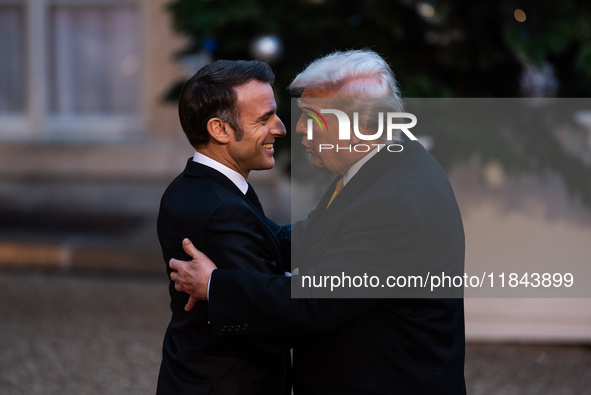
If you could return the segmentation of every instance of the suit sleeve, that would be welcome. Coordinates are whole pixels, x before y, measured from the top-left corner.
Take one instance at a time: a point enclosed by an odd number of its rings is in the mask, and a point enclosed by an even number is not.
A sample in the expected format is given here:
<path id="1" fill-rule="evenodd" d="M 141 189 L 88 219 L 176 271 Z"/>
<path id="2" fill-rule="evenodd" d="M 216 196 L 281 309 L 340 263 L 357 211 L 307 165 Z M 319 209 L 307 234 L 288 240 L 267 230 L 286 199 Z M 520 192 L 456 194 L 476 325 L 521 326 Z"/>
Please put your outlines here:
<path id="1" fill-rule="evenodd" d="M 280 252 L 284 266 L 285 272 L 291 272 L 291 264 L 290 266 L 291 258 L 291 225 L 284 225 L 282 226 L 277 224 L 273 221 L 266 217 L 265 219 L 268 229 L 270 229 L 275 236 L 279 244 Z"/>
<path id="2" fill-rule="evenodd" d="M 227 324 L 247 324 L 252 333 L 282 333 L 301 334 L 326 332 L 343 325 L 357 318 L 380 303 L 380 299 L 363 299 L 363 288 L 351 299 L 344 299 L 342 294 L 340 299 L 328 299 L 314 298 L 314 293 L 305 298 L 292 298 L 291 289 L 293 279 L 239 271 L 217 270 L 212 273 L 208 314 L 213 330 L 222 333 Z M 326 240 L 315 240 L 312 247 L 323 249 L 318 260 L 311 269 L 302 274 L 323 276 L 337 273 L 345 267 L 353 272 L 386 273 L 388 268 L 396 267 L 400 270 L 405 270 L 416 262 L 416 255 L 421 238 L 421 220 L 416 211 L 408 205 L 399 205 L 386 214 L 367 210 L 376 206 L 366 202 L 360 202 L 358 209 L 350 211 L 355 220 L 336 222 L 331 226 L 331 232 L 327 232 Z M 372 202 L 383 206 L 384 202 Z"/>
<path id="3" fill-rule="evenodd" d="M 274 241 L 272 234 L 249 208 L 237 205 L 223 205 L 212 214 L 207 224 L 206 249 L 210 254 L 210 258 L 215 262 L 219 262 L 220 268 L 229 269 L 241 269 L 271 274 L 284 274 L 284 269 L 281 254 L 277 245 Z"/>
<path id="4" fill-rule="evenodd" d="M 336 299 L 291 299 L 291 279 L 288 277 L 241 270 L 230 270 L 218 269 L 212 273 L 209 307 L 208 311 L 211 328 L 215 333 L 233 335 L 225 330 L 230 325 L 247 326 L 248 332 L 237 334 L 274 334 L 297 335 L 330 331 L 351 321 L 377 304 L 377 300 L 367 299 L 352 300 Z"/>
<path id="5" fill-rule="evenodd" d="M 239 205 L 224 205 L 214 212 L 207 224 L 208 231 L 206 240 L 207 250 L 211 252 L 211 256 L 215 257 L 225 271 L 233 273 L 262 274 L 272 277 L 283 277 L 286 270 L 282 261 L 281 252 L 272 239 L 275 230 L 281 234 L 287 230 L 279 226 L 274 230 L 264 226 L 257 216 L 249 209 Z M 250 343 L 261 351 L 290 348 L 294 340 L 292 337 L 286 337 L 282 334 L 269 334 L 256 333 L 246 330 L 249 326 L 235 325 L 226 327 L 233 328 L 235 333 L 242 333 L 250 335 Z M 223 293 L 228 293 L 232 291 L 222 286 L 219 290 Z M 266 295 L 271 298 L 276 295 Z M 242 328 L 238 332 L 237 328 Z"/>

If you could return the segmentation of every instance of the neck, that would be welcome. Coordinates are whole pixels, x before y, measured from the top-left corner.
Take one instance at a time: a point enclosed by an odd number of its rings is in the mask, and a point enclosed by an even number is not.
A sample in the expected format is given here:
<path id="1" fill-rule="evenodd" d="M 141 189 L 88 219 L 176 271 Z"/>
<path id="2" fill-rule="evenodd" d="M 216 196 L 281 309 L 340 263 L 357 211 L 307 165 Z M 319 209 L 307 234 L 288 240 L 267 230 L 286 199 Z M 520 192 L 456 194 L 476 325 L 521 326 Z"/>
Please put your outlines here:
<path id="1" fill-rule="evenodd" d="M 219 149 L 209 144 L 209 145 L 197 148 L 196 151 L 223 165 L 240 174 L 246 179 L 250 173 L 241 171 L 225 150 Z"/>

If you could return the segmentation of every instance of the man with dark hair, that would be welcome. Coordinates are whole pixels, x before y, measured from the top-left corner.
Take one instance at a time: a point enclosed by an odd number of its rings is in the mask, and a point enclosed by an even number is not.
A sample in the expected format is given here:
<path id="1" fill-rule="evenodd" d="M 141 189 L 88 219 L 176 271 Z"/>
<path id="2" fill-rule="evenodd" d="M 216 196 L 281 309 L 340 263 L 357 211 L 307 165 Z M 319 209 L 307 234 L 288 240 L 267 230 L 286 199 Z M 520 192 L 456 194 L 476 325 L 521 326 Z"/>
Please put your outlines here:
<path id="1" fill-rule="evenodd" d="M 157 228 L 165 262 L 173 258 L 188 258 L 181 246 L 183 237 L 191 237 L 199 248 L 208 253 L 228 269 L 241 269 L 284 276 L 288 265 L 283 259 L 282 246 L 289 238 L 289 232 L 266 218 L 254 192 L 246 180 L 250 171 L 273 168 L 274 140 L 286 134 L 285 127 L 278 117 L 272 87 L 274 75 L 269 66 L 259 61 L 230 61 L 220 60 L 202 68 L 184 85 L 179 102 L 179 114 L 182 127 L 195 151 L 194 157 L 188 160 L 185 170 L 168 187 L 162 198 Z M 174 282 L 169 283 L 172 317 L 164 338 L 163 355 L 158 381 L 157 395 L 202 394 L 254 394 L 284 395 L 290 392 L 288 377 L 290 366 L 289 347 L 268 336 L 247 336 L 226 339 L 212 334 L 208 325 L 207 302 L 198 303 L 192 311 L 183 310 L 188 298 L 187 294 L 176 291 Z M 247 334 L 249 330 L 247 325 L 235 325 L 230 330 Z"/>
<path id="2" fill-rule="evenodd" d="M 171 261 L 172 277 L 178 289 L 191 294 L 187 309 L 197 300 L 209 299 L 208 315 L 212 329 L 221 335 L 231 338 L 241 337 L 239 332 L 226 330 L 230 324 L 247 324 L 253 334 L 302 334 L 307 335 L 294 348 L 293 382 L 295 395 L 346 394 L 460 395 L 465 393 L 464 372 L 464 311 L 461 296 L 432 297 L 420 288 L 399 292 L 397 298 L 383 297 L 356 298 L 370 293 L 372 289 L 346 288 L 337 291 L 343 299 L 291 298 L 292 283 L 286 277 L 218 268 L 185 239 L 183 243 L 193 262 Z M 322 150 L 322 143 L 356 145 L 364 142 L 357 133 L 344 143 L 340 138 L 340 127 L 334 118 L 327 117 L 324 130 L 302 115 L 296 129 L 314 165 L 334 173 L 337 177 L 308 218 L 293 226 L 293 255 L 303 274 L 324 278 L 350 269 L 384 275 L 419 274 L 421 269 L 450 273 L 463 272 L 464 258 L 464 233 L 459 208 L 446 175 L 434 158 L 414 138 L 396 139 L 402 150 Z M 372 50 L 357 50 L 335 53 L 316 60 L 294 79 L 290 87 L 302 91 L 300 107 L 317 114 L 324 109 L 335 109 L 328 102 L 341 98 L 386 100 L 402 108 L 394 76 L 386 62 Z M 306 123 L 315 129 L 312 138 Z M 211 259 L 221 266 L 222 260 Z"/>

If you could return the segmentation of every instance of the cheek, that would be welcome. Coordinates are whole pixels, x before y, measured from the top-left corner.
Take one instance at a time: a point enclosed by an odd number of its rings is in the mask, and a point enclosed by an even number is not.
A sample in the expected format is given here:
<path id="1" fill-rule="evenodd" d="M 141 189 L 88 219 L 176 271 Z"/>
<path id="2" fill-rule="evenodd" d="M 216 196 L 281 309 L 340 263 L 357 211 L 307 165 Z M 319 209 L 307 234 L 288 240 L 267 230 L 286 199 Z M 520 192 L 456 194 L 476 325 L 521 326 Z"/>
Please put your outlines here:
<path id="1" fill-rule="evenodd" d="M 303 116 L 302 117 L 301 115 L 296 124 L 296 133 L 305 134 L 307 130 L 305 120 Z"/>
<path id="2" fill-rule="evenodd" d="M 317 167 L 322 167 L 322 162 L 319 157 L 314 154 L 312 154 L 310 158 L 310 162 L 312 166 Z"/>
<path id="3" fill-rule="evenodd" d="M 314 138 L 314 144 L 316 151 L 320 151 L 319 150 L 320 145 L 323 145 L 324 149 L 322 153 L 324 156 L 325 152 L 328 152 L 325 147 L 328 145 L 334 145 L 334 143 L 332 140 L 328 139 L 326 135 L 320 135 L 318 139 Z"/>

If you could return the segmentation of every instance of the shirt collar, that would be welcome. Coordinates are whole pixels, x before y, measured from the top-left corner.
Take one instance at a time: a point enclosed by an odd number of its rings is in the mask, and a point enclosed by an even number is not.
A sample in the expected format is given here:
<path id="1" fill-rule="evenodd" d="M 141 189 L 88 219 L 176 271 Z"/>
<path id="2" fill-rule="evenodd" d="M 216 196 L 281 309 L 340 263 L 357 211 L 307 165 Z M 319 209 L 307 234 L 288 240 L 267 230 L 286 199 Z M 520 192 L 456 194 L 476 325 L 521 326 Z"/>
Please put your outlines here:
<path id="1" fill-rule="evenodd" d="M 217 161 L 201 153 L 196 151 L 193 158 L 194 162 L 207 166 L 216 170 L 223 174 L 234 183 L 243 194 L 246 194 L 249 185 L 246 180 L 242 175 Z"/>
<path id="2" fill-rule="evenodd" d="M 345 186 L 351 179 L 369 159 L 371 159 L 379 150 L 379 148 L 377 148 L 370 152 L 358 161 L 347 170 L 347 171 L 343 176 L 343 186 Z"/>

